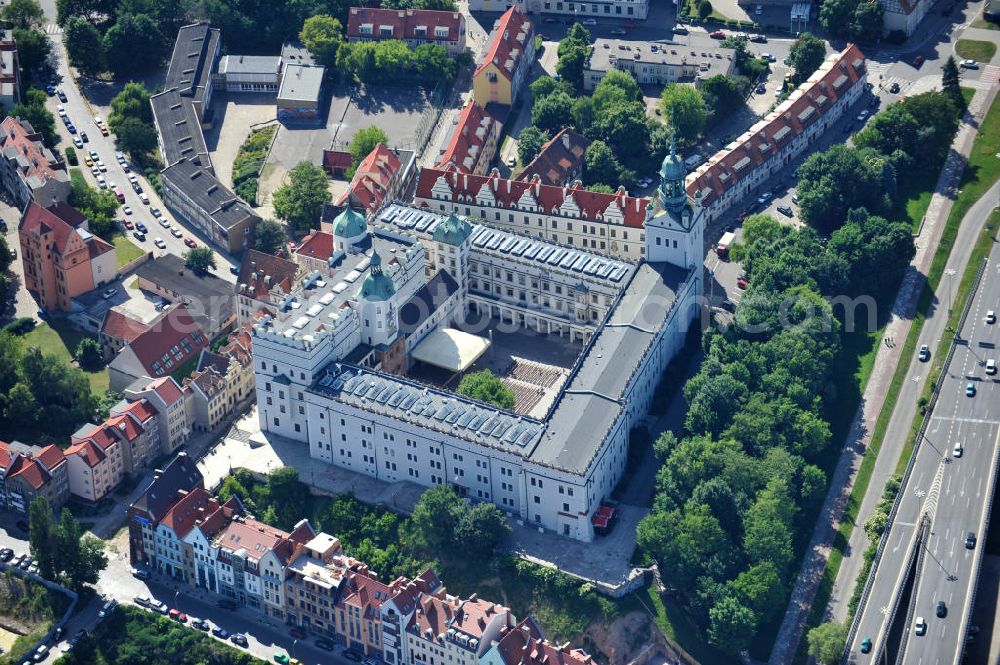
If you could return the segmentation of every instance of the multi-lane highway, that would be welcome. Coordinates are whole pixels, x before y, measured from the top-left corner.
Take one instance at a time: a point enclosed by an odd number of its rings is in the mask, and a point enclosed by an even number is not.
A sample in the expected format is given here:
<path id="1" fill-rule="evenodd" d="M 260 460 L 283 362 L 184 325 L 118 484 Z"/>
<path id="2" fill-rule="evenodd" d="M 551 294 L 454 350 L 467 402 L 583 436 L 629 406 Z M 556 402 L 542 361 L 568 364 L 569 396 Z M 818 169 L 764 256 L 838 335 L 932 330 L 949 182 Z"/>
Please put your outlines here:
<path id="1" fill-rule="evenodd" d="M 931 528 L 919 546 L 920 563 L 910 604 L 898 606 L 897 616 L 907 617 L 904 662 L 916 665 L 951 665 L 961 662 L 983 543 L 1000 441 L 1000 374 L 987 374 L 987 361 L 1000 361 L 1000 326 L 987 315 L 1000 307 L 1000 249 L 993 250 L 949 364 L 942 372 L 939 398 L 919 446 L 907 484 L 901 488 L 900 504 L 866 601 L 859 609 L 858 628 L 849 646 L 852 663 L 873 662 L 887 642 L 890 612 L 903 586 L 905 564 L 915 542 L 921 516 L 928 515 Z M 913 625 L 919 616 L 927 622 L 926 635 L 917 635 Z M 860 652 L 866 637 L 873 642 L 870 654 Z M 945 601 L 946 616 L 937 616 L 938 601 Z M 974 534 L 975 544 L 967 548 L 967 534 Z"/>

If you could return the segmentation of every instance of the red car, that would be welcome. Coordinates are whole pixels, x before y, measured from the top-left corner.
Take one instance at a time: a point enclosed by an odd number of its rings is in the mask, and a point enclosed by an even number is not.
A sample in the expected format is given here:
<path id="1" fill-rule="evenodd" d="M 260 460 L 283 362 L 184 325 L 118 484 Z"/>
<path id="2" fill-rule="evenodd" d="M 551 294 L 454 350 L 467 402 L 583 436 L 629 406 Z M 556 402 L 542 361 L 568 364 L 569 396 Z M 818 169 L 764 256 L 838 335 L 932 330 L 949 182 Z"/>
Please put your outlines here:
<path id="1" fill-rule="evenodd" d="M 710 38 L 717 39 L 721 40 L 725 38 L 724 32 L 720 30 L 717 30 L 709 33 Z"/>
<path id="2" fill-rule="evenodd" d="M 913 60 L 913 66 L 918 69 L 924 61 L 924 56 L 918 53 Z"/>
<path id="3" fill-rule="evenodd" d="M 633 21 L 630 21 L 623 23 L 623 27 L 627 29 L 633 29 L 636 27 L 636 23 Z"/>
<path id="4" fill-rule="evenodd" d="M 737 285 L 742 291 L 748 288 L 749 283 L 746 277 L 741 276 L 737 281 Z"/>
<path id="5" fill-rule="evenodd" d="M 103 136 L 109 136 L 109 131 L 106 126 L 102 124 L 100 127 L 100 131 Z"/>
<path id="6" fill-rule="evenodd" d="M 189 247 L 193 248 L 196 247 L 196 242 L 190 237 L 186 237 L 184 240 L 184 244 Z"/>
<path id="7" fill-rule="evenodd" d="M 123 222 L 124 227 L 128 230 L 133 230 L 134 226 L 133 222 L 129 219 L 124 219 Z"/>
<path id="8" fill-rule="evenodd" d="M 176 609 L 170 609 L 168 613 L 168 617 L 182 623 L 186 622 L 188 618 L 186 614 Z"/>

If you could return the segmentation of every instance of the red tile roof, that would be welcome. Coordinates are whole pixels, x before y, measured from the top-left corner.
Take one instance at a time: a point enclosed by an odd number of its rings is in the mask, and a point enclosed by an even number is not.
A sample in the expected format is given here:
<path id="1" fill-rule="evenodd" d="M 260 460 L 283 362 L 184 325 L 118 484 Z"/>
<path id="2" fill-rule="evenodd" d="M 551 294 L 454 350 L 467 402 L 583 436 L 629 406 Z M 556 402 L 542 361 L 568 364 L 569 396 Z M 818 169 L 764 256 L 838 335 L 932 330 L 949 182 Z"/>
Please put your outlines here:
<path id="1" fill-rule="evenodd" d="M 436 168 L 442 169 L 447 168 L 450 163 L 463 172 L 474 172 L 480 163 L 491 160 L 493 155 L 483 155 L 491 135 L 499 133 L 498 122 L 483 107 L 473 100 L 469 101 L 460 114 L 449 143 L 439 158 Z"/>
<path id="2" fill-rule="evenodd" d="M 478 598 L 463 602 L 451 623 L 451 627 L 475 638 L 481 638 L 488 625 L 498 614 L 509 613 L 508 609 L 486 600 Z"/>
<path id="3" fill-rule="evenodd" d="M 147 389 L 156 392 L 162 401 L 169 407 L 184 396 L 181 388 L 173 378 L 169 377 L 163 377 L 152 381 L 147 385 Z"/>
<path id="4" fill-rule="evenodd" d="M 100 445 L 95 444 L 94 439 L 88 438 L 67 448 L 64 453 L 67 458 L 75 455 L 80 457 L 86 464 L 92 468 L 96 466 L 107 457 Z"/>
<path id="5" fill-rule="evenodd" d="M 10 479 L 18 477 L 22 478 L 36 490 L 40 490 L 51 477 L 51 475 L 31 458 L 23 455 L 18 455 L 7 473 L 7 478 Z"/>
<path id="6" fill-rule="evenodd" d="M 253 519 L 248 518 L 241 521 L 233 521 L 216 539 L 216 544 L 219 548 L 233 552 L 244 549 L 253 557 L 259 559 L 276 546 L 279 542 L 288 537 L 287 533 Z"/>
<path id="7" fill-rule="evenodd" d="M 182 496 L 163 517 L 160 523 L 171 529 L 180 538 L 184 538 L 198 520 L 203 520 L 220 507 L 219 501 L 203 488 L 196 487 Z"/>
<path id="8" fill-rule="evenodd" d="M 304 238 L 296 250 L 296 254 L 325 261 L 333 254 L 333 234 L 326 232 L 317 230 L 312 232 Z"/>
<path id="9" fill-rule="evenodd" d="M 0 467 L 6 470 L 7 478 L 21 477 L 36 490 L 41 489 L 51 478 L 51 472 L 66 462 L 62 451 L 56 446 L 51 444 L 38 451 L 34 456 L 18 451 L 12 453 L 7 442 L 0 441 Z"/>
<path id="10" fill-rule="evenodd" d="M 350 152 L 324 149 L 323 154 L 323 168 L 329 171 L 336 169 L 344 170 L 350 167 L 353 163 L 353 157 Z"/>
<path id="11" fill-rule="evenodd" d="M 130 442 L 135 440 L 146 431 L 139 422 L 130 415 L 124 413 L 117 416 L 109 417 L 105 422 L 105 427 L 110 428 L 119 436 Z"/>
<path id="12" fill-rule="evenodd" d="M 130 342 L 148 329 L 148 326 L 114 309 L 112 309 L 107 312 L 102 326 L 101 333 L 115 339 L 125 342 Z"/>
<path id="13" fill-rule="evenodd" d="M 518 176 L 518 180 L 530 181 L 537 174 L 543 184 L 554 185 L 561 185 L 582 168 L 585 151 L 592 141 L 569 128 L 565 128 L 544 144 L 537 156 L 524 169 Z"/>
<path id="14" fill-rule="evenodd" d="M 154 406 L 146 399 L 141 399 L 130 403 L 120 412 L 129 414 L 135 418 L 141 423 L 145 424 L 157 415 L 158 413 Z"/>
<path id="15" fill-rule="evenodd" d="M 65 463 L 65 458 L 61 449 L 53 444 L 51 444 L 42 448 L 34 458 L 42 463 L 47 469 L 51 470 L 56 468 Z"/>
<path id="16" fill-rule="evenodd" d="M 352 193 L 368 210 L 373 212 L 378 209 L 387 193 L 392 180 L 401 167 L 401 163 L 399 157 L 385 145 L 380 143 L 365 157 L 359 165 L 348 189 L 336 200 L 336 205 L 346 205 Z"/>
<path id="17" fill-rule="evenodd" d="M 458 42 L 464 33 L 464 18 L 460 12 L 417 9 L 392 9 L 357 7 L 350 7 L 346 35 L 350 39 L 392 39 L 435 42 Z M 391 26 L 392 30 L 391 36 L 382 36 L 380 27 Z M 437 30 L 440 26 L 447 29 L 447 34 L 438 36 Z M 371 25 L 370 32 L 362 32 L 361 25 Z"/>
<path id="18" fill-rule="evenodd" d="M 246 285 L 245 289 L 239 291 L 240 295 L 244 295 L 259 300 L 267 299 L 271 288 L 280 287 L 284 293 L 289 293 L 292 289 L 295 277 L 299 270 L 299 266 L 295 262 L 255 250 L 251 249 L 246 252 L 237 281 L 238 285 Z"/>
<path id="19" fill-rule="evenodd" d="M 57 172 L 61 172 L 60 179 L 66 179 L 66 166 L 55 155 L 45 148 L 42 135 L 34 131 L 30 124 L 8 115 L 0 125 L 1 134 L 0 141 L 4 156 L 10 159 L 12 154 L 20 163 L 17 169 L 23 178 L 33 177 L 43 182 L 47 179 L 57 177 Z"/>
<path id="20" fill-rule="evenodd" d="M 51 235 L 55 252 L 60 255 L 64 253 L 75 231 L 74 227 L 64 221 L 58 216 L 34 201 L 30 201 L 23 214 L 19 228 L 21 233 L 29 233 L 35 235 Z M 4 123 L 11 119 L 7 118 Z"/>
<path id="21" fill-rule="evenodd" d="M 503 76 L 509 80 L 513 78 L 521 59 L 524 55 L 531 37 L 532 27 L 530 22 L 524 14 L 513 5 L 501 16 L 493 33 L 491 42 L 487 53 L 481 65 L 477 68 L 475 75 L 479 74 L 491 63 L 495 64 Z"/>
<path id="22" fill-rule="evenodd" d="M 567 198 L 573 199 L 581 211 L 583 217 L 589 221 L 603 221 L 609 208 L 616 205 L 623 215 L 625 227 L 643 228 L 645 219 L 645 208 L 649 199 L 627 195 L 623 188 L 612 194 L 588 191 L 580 185 L 566 186 L 545 185 L 538 181 L 531 182 L 501 178 L 495 169 L 488 175 L 477 175 L 461 173 L 452 167 L 446 170 L 423 168 L 419 176 L 416 191 L 416 198 L 434 200 L 433 188 L 440 179 L 446 182 L 452 194 L 450 201 L 457 202 L 470 198 L 474 200 L 484 188 L 488 189 L 503 208 L 516 210 L 521 197 L 527 192 L 532 200 L 549 214 L 558 215 L 558 210 Z"/>
<path id="23" fill-rule="evenodd" d="M 178 305 L 173 307 L 127 345 L 138 359 L 150 377 L 162 377 L 174 371 L 207 346 L 207 339 L 184 305 Z M 173 361 L 168 368 L 167 362 Z M 166 354 L 167 360 L 162 359 Z"/>
<path id="24" fill-rule="evenodd" d="M 339 604 L 359 608 L 360 614 L 367 618 L 375 618 L 382 603 L 389 599 L 390 593 L 390 587 L 364 573 L 356 573 L 350 576 L 350 593 L 341 599 Z"/>
<path id="25" fill-rule="evenodd" d="M 793 93 L 789 100 L 781 104 L 762 121 L 737 140 L 735 145 L 717 153 L 702 167 L 688 176 L 686 186 L 689 195 L 702 194 L 702 205 L 709 205 L 737 183 L 754 172 L 755 168 L 769 159 L 815 123 L 829 108 L 865 75 L 865 56 L 856 45 L 851 44 L 842 52 L 827 59 L 826 63 Z"/>
<path id="26" fill-rule="evenodd" d="M 418 600 L 418 606 L 407 628 L 410 632 L 418 635 L 422 638 L 432 640 L 436 642 L 438 637 L 446 632 L 449 624 L 457 609 L 451 602 L 429 595 L 421 595 Z"/>

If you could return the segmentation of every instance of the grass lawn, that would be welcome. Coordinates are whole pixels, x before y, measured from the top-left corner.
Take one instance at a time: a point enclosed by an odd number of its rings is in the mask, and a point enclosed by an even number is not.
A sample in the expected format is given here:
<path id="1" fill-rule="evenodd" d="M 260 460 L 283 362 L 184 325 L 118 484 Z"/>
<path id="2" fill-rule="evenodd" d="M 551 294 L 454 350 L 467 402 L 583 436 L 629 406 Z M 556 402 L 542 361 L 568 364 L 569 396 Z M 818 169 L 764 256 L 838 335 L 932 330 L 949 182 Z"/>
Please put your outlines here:
<path id="1" fill-rule="evenodd" d="M 58 320 L 53 320 L 48 323 L 42 323 L 37 326 L 29 333 L 24 336 L 26 346 L 38 346 L 44 354 L 54 355 L 68 363 L 72 363 L 72 355 L 80 341 L 88 335 L 77 330 L 64 321 Z M 84 372 L 89 380 L 92 393 L 96 395 L 103 395 L 109 386 L 109 377 L 108 372 L 106 368 L 96 372 Z"/>
<path id="2" fill-rule="evenodd" d="M 116 255 L 116 266 L 120 268 L 124 265 L 142 256 L 145 252 L 133 243 L 123 234 L 115 234 L 112 239 L 115 247 Z"/>
<path id="3" fill-rule="evenodd" d="M 961 39 L 956 42 L 955 49 L 956 53 L 963 59 L 971 59 L 983 63 L 989 63 L 997 50 L 997 46 L 995 42 L 977 40 Z"/>
<path id="4" fill-rule="evenodd" d="M 899 183 L 899 203 L 894 214 L 896 220 L 907 223 L 910 227 L 913 234 L 918 233 L 930 202 L 940 169 L 932 168 L 926 168 L 918 171 Z"/>
<path id="5" fill-rule="evenodd" d="M 197 369 L 197 365 L 200 354 L 196 354 L 179 366 L 175 371 L 170 374 L 176 380 L 178 384 L 182 383 L 183 379 L 190 377 L 193 372 Z"/>
<path id="6" fill-rule="evenodd" d="M 985 20 L 981 13 L 971 22 L 970 27 L 982 29 L 1000 30 L 1000 24 Z"/>

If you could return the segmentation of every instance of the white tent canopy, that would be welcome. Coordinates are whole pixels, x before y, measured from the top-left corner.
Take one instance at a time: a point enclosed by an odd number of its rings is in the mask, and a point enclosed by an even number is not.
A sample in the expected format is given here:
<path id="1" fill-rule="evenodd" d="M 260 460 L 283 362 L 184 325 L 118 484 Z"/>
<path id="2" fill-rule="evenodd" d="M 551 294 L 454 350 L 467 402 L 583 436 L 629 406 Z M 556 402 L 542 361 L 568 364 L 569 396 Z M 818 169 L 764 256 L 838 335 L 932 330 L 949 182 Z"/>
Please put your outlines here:
<path id="1" fill-rule="evenodd" d="M 412 351 L 411 357 L 416 360 L 455 372 L 464 371 L 479 359 L 489 347 L 491 343 L 488 339 L 454 329 L 448 328 L 438 328 L 426 336 Z"/>

